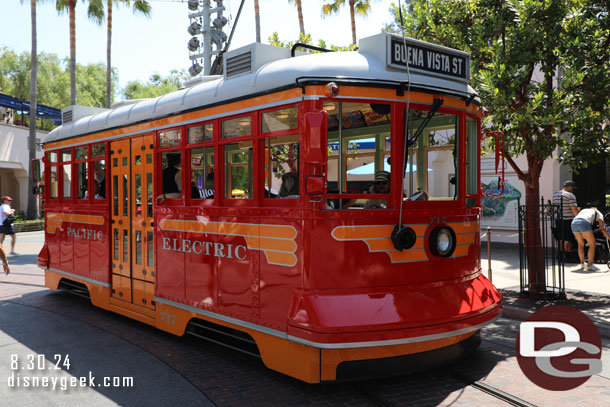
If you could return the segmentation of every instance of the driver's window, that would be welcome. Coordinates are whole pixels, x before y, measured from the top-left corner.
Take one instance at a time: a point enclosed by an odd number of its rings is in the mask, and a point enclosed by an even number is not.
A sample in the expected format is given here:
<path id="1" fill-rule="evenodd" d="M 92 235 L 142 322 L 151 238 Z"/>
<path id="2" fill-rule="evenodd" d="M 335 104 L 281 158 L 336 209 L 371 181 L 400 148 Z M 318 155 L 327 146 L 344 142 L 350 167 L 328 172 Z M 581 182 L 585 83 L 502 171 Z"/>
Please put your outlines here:
<path id="1" fill-rule="evenodd" d="M 328 115 L 328 150 L 327 193 L 332 195 L 341 194 L 342 198 L 329 199 L 328 209 L 387 208 L 389 199 L 391 166 L 390 156 L 391 152 L 390 125 L 390 105 L 364 102 L 329 102 L 322 104 Z M 378 196 L 367 199 L 349 197 L 355 194 L 374 194 Z"/>
<path id="2" fill-rule="evenodd" d="M 409 117 L 409 137 L 413 139 L 417 137 L 408 154 L 409 159 L 406 169 L 404 183 L 404 192 L 412 200 L 457 200 L 458 194 L 458 172 L 459 148 L 458 138 L 459 121 L 456 115 L 441 113 L 437 112 L 419 132 L 419 138 L 416 134 L 427 116 L 427 111 L 411 109 Z"/>

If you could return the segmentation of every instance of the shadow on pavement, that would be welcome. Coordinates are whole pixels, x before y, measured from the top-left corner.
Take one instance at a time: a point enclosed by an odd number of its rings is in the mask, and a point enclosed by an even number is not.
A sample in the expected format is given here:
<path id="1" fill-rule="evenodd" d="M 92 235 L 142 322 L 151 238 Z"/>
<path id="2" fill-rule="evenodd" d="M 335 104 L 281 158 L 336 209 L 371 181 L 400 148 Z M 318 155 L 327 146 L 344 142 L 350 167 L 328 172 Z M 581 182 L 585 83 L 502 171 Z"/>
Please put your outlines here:
<path id="1" fill-rule="evenodd" d="M 417 406 L 436 406 L 448 398 L 461 398 L 464 392 L 475 391 L 450 371 L 458 366 L 463 375 L 466 368 L 469 380 L 475 381 L 486 377 L 498 362 L 510 356 L 491 351 L 484 345 L 472 355 L 449 368 L 444 368 L 397 377 L 347 383 L 328 383 L 310 385 L 266 368 L 260 360 L 193 337 L 176 337 L 139 322 L 94 307 L 88 300 L 61 292 L 40 291 L 11 300 L 0 314 L 0 325 L 5 334 L 37 354 L 44 354 L 48 359 L 52 354 L 69 355 L 73 365 L 67 373 L 74 376 L 86 376 L 90 370 L 97 376 L 134 376 L 135 388 L 96 388 L 95 392 L 119 405 L 206 405 L 206 396 L 218 406 L 333 405 L 376 405 L 375 400 L 386 400 L 397 405 L 405 405 L 405 400 L 418 400 Z M 0 335 L 0 356 L 6 361 L 7 346 L 3 349 Z M 89 395 L 87 406 L 108 405 L 102 401 L 97 405 Z M 194 394 L 190 383 L 198 389 Z"/>

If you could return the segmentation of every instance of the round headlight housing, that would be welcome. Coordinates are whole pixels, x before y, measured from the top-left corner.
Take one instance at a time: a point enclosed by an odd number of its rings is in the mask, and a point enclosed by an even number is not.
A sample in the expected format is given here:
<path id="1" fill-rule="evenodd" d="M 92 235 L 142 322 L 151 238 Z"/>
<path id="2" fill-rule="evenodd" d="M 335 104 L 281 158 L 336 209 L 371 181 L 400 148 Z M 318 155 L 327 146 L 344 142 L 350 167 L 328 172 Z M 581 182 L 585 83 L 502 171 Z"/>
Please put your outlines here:
<path id="1" fill-rule="evenodd" d="M 395 248 L 400 251 L 409 249 L 415 244 L 416 240 L 416 235 L 415 231 L 411 228 L 400 225 L 396 225 L 392 233 L 391 238 Z"/>
<path id="2" fill-rule="evenodd" d="M 455 249 L 456 245 L 456 236 L 454 231 L 448 227 L 445 226 L 441 227 L 437 227 L 430 233 L 429 240 L 429 248 L 433 255 L 440 257 L 450 257 L 453 253 Z"/>

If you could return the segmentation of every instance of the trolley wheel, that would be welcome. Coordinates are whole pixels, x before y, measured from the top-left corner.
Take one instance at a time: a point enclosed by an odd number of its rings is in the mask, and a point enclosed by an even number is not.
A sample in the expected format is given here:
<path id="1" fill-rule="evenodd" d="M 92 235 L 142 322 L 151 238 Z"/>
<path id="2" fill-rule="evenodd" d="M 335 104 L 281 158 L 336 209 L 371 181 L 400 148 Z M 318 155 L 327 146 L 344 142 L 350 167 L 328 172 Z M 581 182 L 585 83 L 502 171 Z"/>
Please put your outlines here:
<path id="1" fill-rule="evenodd" d="M 607 266 L 610 270 L 610 261 L 607 262 Z"/>

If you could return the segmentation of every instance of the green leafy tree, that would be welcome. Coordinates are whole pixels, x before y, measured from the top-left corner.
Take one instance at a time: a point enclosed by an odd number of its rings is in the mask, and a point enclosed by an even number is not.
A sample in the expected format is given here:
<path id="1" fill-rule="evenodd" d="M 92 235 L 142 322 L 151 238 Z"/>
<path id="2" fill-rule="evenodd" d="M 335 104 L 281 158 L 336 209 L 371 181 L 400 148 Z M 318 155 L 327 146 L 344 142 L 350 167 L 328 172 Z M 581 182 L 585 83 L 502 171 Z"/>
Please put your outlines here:
<path id="1" fill-rule="evenodd" d="M 568 148 L 562 149 L 561 160 L 574 169 L 586 167 L 590 164 L 595 164 L 610 157 L 610 31 L 609 2 L 602 0 L 577 1 L 564 22 L 565 33 L 559 47 L 561 62 L 561 86 L 565 90 L 567 115 L 570 119 L 565 128 L 572 137 Z"/>
<path id="2" fill-rule="evenodd" d="M 106 62 L 106 103 L 105 105 L 108 109 L 111 105 L 113 92 L 112 81 L 111 49 L 112 35 L 112 17 L 113 3 L 119 4 L 124 3 L 128 8 L 131 4 L 131 0 L 106 0 L 107 4 L 107 11 L 106 15 L 107 19 L 107 39 Z M 149 2 L 144 0 L 133 0 L 133 13 L 140 13 L 148 17 L 150 16 L 151 7 Z"/>
<path id="3" fill-rule="evenodd" d="M 370 11 L 371 5 L 370 6 L 371 0 L 334 0 L 329 3 L 322 6 L 322 15 L 326 16 L 337 13 L 341 7 L 347 2 L 349 6 L 350 10 L 351 25 L 352 35 L 352 44 L 357 45 L 356 29 L 355 16 L 357 14 L 366 17 Z"/>
<path id="4" fill-rule="evenodd" d="M 136 99 L 157 97 L 179 89 L 183 86 L 184 81 L 188 80 L 190 76 L 186 70 L 171 70 L 169 76 L 163 77 L 157 73 L 151 75 L 147 83 L 143 83 L 138 80 L 128 82 L 124 90 L 123 94 L 126 99 Z"/>
<path id="5" fill-rule="evenodd" d="M 582 155 L 581 146 L 600 144 L 600 138 L 605 138 L 607 147 L 608 128 L 604 133 L 590 134 L 592 128 L 601 129 L 609 117 L 598 110 L 599 116 L 591 113 L 596 110 L 584 90 L 598 86 L 594 81 L 604 77 L 606 85 L 610 79 L 607 65 L 601 64 L 581 75 L 576 74 L 608 41 L 608 31 L 598 31 L 599 22 L 591 21 L 600 18 L 607 21 L 607 6 L 604 13 L 592 10 L 581 12 L 596 2 L 589 0 L 524 0 L 520 1 L 500 0 L 412 0 L 402 10 L 405 34 L 414 38 L 468 51 L 472 56 L 471 70 L 473 86 L 479 91 L 484 105 L 490 110 L 489 125 L 504 132 L 506 139 L 506 160 L 525 186 L 528 216 L 525 230 L 526 251 L 530 260 L 528 274 L 530 294 L 535 297 L 546 289 L 538 209 L 540 200 L 540 177 L 544 162 L 559 146 L 566 152 L 565 157 Z M 394 21 L 385 29 L 401 32 L 398 11 L 394 5 Z M 513 158 L 523 154 L 527 158 L 527 168 L 520 168 Z M 570 129 L 570 143 L 561 136 L 564 129 Z M 563 73 L 560 79 L 566 86 L 556 86 L 560 69 Z M 569 49 L 569 43 L 580 45 L 579 49 Z M 587 27 L 586 33 L 579 32 L 578 27 Z"/>
<path id="6" fill-rule="evenodd" d="M 67 58 L 62 61 L 56 54 L 38 53 L 38 62 L 36 94 L 38 103 L 46 105 L 60 109 L 70 105 L 70 75 L 68 69 L 69 62 Z M 0 50 L 0 87 L 3 93 L 25 100 L 29 100 L 31 62 L 30 61 L 30 53 L 26 52 L 19 54 L 3 46 Z M 79 97 L 83 105 L 92 106 L 104 106 L 105 100 L 105 65 L 98 63 L 84 66 L 77 64 L 77 73 L 76 80 Z M 41 128 L 48 130 L 52 128 L 51 122 L 45 122 Z"/>
<path id="7" fill-rule="evenodd" d="M 64 13 L 67 9 L 69 16 L 70 44 L 70 63 L 69 67 L 70 77 L 70 101 L 71 105 L 76 105 L 76 38 L 75 15 L 75 8 L 78 0 L 56 0 L 56 8 L 59 13 Z M 100 25 L 104 17 L 104 12 L 102 0 L 88 0 L 88 17 L 99 25 Z"/>

